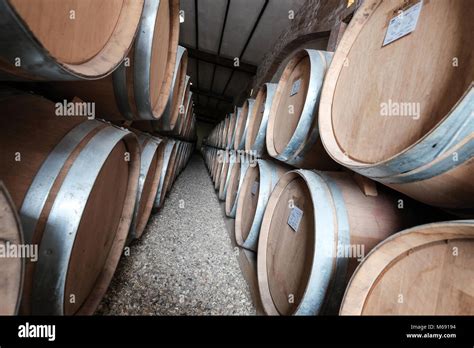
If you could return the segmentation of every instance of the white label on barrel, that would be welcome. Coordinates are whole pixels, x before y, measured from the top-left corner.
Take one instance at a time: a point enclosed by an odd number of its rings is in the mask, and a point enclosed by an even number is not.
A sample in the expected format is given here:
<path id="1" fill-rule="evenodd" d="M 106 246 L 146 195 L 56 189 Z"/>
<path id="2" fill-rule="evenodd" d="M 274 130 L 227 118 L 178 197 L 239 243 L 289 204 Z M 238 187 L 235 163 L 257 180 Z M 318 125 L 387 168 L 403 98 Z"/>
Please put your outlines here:
<path id="1" fill-rule="evenodd" d="M 254 195 L 255 195 L 258 189 L 259 185 L 260 184 L 256 181 L 255 181 L 252 186 L 251 190 L 251 194 Z"/>
<path id="2" fill-rule="evenodd" d="M 300 89 L 301 85 L 301 79 L 297 79 L 293 84 L 291 89 L 290 96 L 292 96 L 298 93 Z"/>
<path id="3" fill-rule="evenodd" d="M 422 6 L 422 0 L 416 4 L 405 10 L 400 12 L 398 15 L 390 20 L 383 44 L 382 46 L 387 45 L 396 40 L 407 35 L 415 30 L 419 16 Z"/>
<path id="4" fill-rule="evenodd" d="M 303 211 L 297 207 L 296 206 L 292 208 L 292 209 L 288 219 L 288 225 L 296 232 L 297 232 L 301 219 L 303 215 Z"/>

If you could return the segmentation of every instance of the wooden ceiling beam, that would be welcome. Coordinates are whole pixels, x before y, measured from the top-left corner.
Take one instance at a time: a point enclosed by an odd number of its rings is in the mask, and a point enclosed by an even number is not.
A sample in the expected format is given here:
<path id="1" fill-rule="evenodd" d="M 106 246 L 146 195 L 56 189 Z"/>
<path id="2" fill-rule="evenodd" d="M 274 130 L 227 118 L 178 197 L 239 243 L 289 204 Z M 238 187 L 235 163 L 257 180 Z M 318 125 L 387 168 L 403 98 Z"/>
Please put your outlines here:
<path id="1" fill-rule="evenodd" d="M 246 63 L 240 61 L 238 66 L 234 66 L 234 59 L 228 58 L 221 56 L 190 47 L 191 46 L 180 44 L 187 49 L 188 53 L 188 57 L 196 59 L 205 62 L 228 68 L 236 71 L 240 71 L 254 76 L 257 70 L 257 66 L 252 64 Z"/>
<path id="2" fill-rule="evenodd" d="M 191 91 L 192 93 L 210 98 L 216 99 L 222 102 L 228 103 L 229 104 L 233 104 L 233 98 L 227 96 L 214 93 L 214 92 L 202 90 L 197 88 L 193 86 L 191 86 Z"/>

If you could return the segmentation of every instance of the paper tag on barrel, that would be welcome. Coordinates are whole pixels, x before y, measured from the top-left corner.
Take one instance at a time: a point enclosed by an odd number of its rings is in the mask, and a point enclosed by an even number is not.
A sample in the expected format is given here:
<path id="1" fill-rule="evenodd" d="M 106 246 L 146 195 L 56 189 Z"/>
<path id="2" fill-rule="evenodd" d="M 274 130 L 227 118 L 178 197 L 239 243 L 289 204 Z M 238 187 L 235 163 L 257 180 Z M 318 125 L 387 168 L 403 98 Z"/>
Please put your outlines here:
<path id="1" fill-rule="evenodd" d="M 297 79 L 293 84 L 291 89 L 290 96 L 292 96 L 298 93 L 300 89 L 301 85 L 301 79 Z"/>
<path id="2" fill-rule="evenodd" d="M 303 215 L 303 211 L 297 207 L 293 207 L 290 214 L 287 222 L 290 227 L 296 232 L 297 232 L 301 219 Z"/>
<path id="3" fill-rule="evenodd" d="M 422 1 L 418 2 L 418 3 L 403 11 L 395 17 L 390 20 L 385 37 L 382 47 L 383 46 L 387 45 L 396 40 L 407 35 L 415 30 L 421 10 L 422 6 Z"/>
<path id="4" fill-rule="evenodd" d="M 260 184 L 256 181 L 255 181 L 252 186 L 251 190 L 251 194 L 254 195 L 255 195 L 258 189 L 259 185 Z"/>

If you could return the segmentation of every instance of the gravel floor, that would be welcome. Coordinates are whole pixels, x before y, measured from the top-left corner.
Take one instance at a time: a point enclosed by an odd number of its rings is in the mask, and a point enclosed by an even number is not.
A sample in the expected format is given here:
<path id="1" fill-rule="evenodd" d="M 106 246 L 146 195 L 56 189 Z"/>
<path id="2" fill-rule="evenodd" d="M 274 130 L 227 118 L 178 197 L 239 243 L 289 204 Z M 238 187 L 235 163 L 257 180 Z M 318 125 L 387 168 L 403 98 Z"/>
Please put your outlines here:
<path id="1" fill-rule="evenodd" d="M 195 154 L 186 168 L 177 180 L 161 211 L 151 217 L 142 239 L 133 243 L 130 248 L 130 256 L 123 257 L 107 293 L 102 302 L 97 313 L 101 315 L 251 315 L 255 313 L 248 286 L 240 270 L 237 257 L 238 253 L 237 248 L 233 249 L 212 183 L 201 157 Z"/>

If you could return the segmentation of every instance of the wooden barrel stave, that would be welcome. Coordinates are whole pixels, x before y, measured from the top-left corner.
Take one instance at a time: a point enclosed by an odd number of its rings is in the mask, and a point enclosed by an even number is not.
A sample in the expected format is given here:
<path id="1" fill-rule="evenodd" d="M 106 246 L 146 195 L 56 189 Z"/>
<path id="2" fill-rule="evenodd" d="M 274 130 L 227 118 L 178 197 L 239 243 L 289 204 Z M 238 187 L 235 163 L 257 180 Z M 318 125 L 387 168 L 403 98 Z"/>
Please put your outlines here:
<path id="1" fill-rule="evenodd" d="M 245 147 L 245 141 L 250 118 L 252 114 L 253 106 L 256 100 L 252 99 L 247 99 L 242 107 L 241 111 L 236 121 L 234 140 L 234 150 L 243 150 Z"/>
<path id="2" fill-rule="evenodd" d="M 281 176 L 292 169 L 284 165 L 265 160 L 259 159 L 256 167 L 249 167 L 242 182 L 242 188 L 238 197 L 235 225 L 235 234 L 237 245 L 253 251 L 257 251 L 258 237 L 263 216 L 270 194 Z"/>
<path id="3" fill-rule="evenodd" d="M 257 94 L 251 116 L 249 122 L 248 130 L 245 142 L 245 151 L 254 153 L 258 157 L 262 157 L 266 152 L 266 132 L 272 101 L 276 90 L 277 84 L 269 83 L 265 83 L 260 89 Z"/>
<path id="4" fill-rule="evenodd" d="M 226 194 L 225 207 L 225 212 L 228 217 L 235 218 L 237 209 L 237 204 L 239 195 L 242 185 L 243 180 L 248 169 L 250 165 L 250 162 L 246 160 L 241 156 L 237 158 L 237 159 L 231 170 L 228 186 Z"/>
<path id="5" fill-rule="evenodd" d="M 324 149 L 319 137 L 318 116 L 318 108 L 321 90 L 327 69 L 331 61 L 332 53 L 316 50 L 306 49 L 297 52 L 290 60 L 285 69 L 279 82 L 273 98 L 268 121 L 266 137 L 266 144 L 269 155 L 279 160 L 296 167 L 312 169 L 331 170 L 337 167 Z"/>
<path id="6" fill-rule="evenodd" d="M 236 106 L 235 106 L 233 112 L 230 117 L 229 124 L 229 128 L 226 141 L 226 149 L 233 149 L 234 140 L 235 132 L 235 127 L 238 116 L 239 112 L 240 114 L 241 109 Z"/>
<path id="7" fill-rule="evenodd" d="M 338 310 L 344 289 L 361 256 L 391 234 L 403 228 L 417 224 L 421 218 L 420 212 L 415 209 L 398 209 L 399 197 L 388 192 L 379 191 L 376 196 L 366 196 L 349 173 L 337 172 L 319 172 L 304 170 L 295 170 L 285 174 L 274 188 L 267 205 L 261 226 L 257 261 L 258 280 L 262 302 L 266 313 L 274 315 L 283 314 L 305 315 L 332 314 Z M 302 211 L 296 233 L 288 224 L 287 220 L 295 206 Z M 362 255 L 351 255 L 340 257 L 342 252 L 352 251 L 358 246 Z M 293 303 L 288 300 L 289 294 L 294 296 Z M 288 258 L 294 261 L 288 263 Z"/>
<path id="8" fill-rule="evenodd" d="M 25 260 L 20 254 L 15 257 L 0 257 L 0 279 L 2 279 L 0 290 L 0 315 L 17 315 L 20 303 L 22 291 L 25 266 Z M 2 247 L 13 246 L 19 246 L 24 245 L 24 241 L 21 223 L 15 206 L 4 184 L 0 180 L 0 244 Z"/>
<path id="9" fill-rule="evenodd" d="M 10 75 L 2 76 L 2 79 L 68 80 L 92 79 L 103 78 L 115 70 L 122 62 L 131 46 L 138 27 L 144 4 L 144 0 L 125 0 L 120 3 L 107 2 L 98 6 L 89 1 L 86 5 L 72 2 L 60 4 L 78 12 L 74 21 L 70 22 L 71 31 L 67 26 L 62 33 L 63 37 L 69 36 L 73 40 L 63 39 L 64 45 L 60 43 L 61 39 L 54 41 L 51 37 L 51 33 L 45 36 L 43 30 L 51 28 L 34 19 L 38 17 L 38 11 L 48 11 L 47 3 L 43 1 L 36 1 L 34 5 L 27 1 L 10 0 L 0 3 L 1 29 L 0 51 L 3 53 L 0 62 L 0 70 Z M 84 56 L 84 50 L 69 50 L 63 46 L 71 46 L 74 41 L 80 34 L 74 33 L 75 25 L 86 25 L 86 31 L 94 27 L 107 25 L 107 29 L 102 29 L 106 38 L 105 42 L 99 43 L 104 46 L 95 52 Z M 109 23 L 100 16 L 101 11 L 114 18 L 115 24 Z M 57 25 L 58 21 L 53 18 L 49 21 L 43 16 L 39 16 L 51 26 Z M 17 57 L 21 57 L 21 69 L 15 66 Z M 87 21 L 94 14 L 94 23 L 84 23 L 83 17 Z M 75 58 L 66 58 L 72 51 L 76 52 Z M 45 48 L 44 40 L 49 41 Z M 91 45 L 92 40 L 88 40 L 87 44 Z M 96 6 L 91 10 L 92 5 Z M 40 39 L 37 34 L 41 35 Z"/>
<path id="10" fill-rule="evenodd" d="M 227 158 L 227 159 L 224 163 L 223 169 L 222 170 L 221 179 L 219 187 L 218 197 L 220 201 L 225 201 L 226 197 L 227 188 L 228 186 L 233 165 L 234 165 L 237 158 L 238 157 L 234 154 L 236 153 L 231 153 Z"/>
<path id="11" fill-rule="evenodd" d="M 164 167 L 164 174 L 162 171 L 162 175 L 164 178 L 162 188 L 160 193 L 159 202 L 155 201 L 155 208 L 158 203 L 158 207 L 162 207 L 167 194 L 171 188 L 172 184 L 173 173 L 174 167 L 176 161 L 177 149 L 178 145 L 176 141 L 168 138 L 167 143 L 169 154 L 168 161 L 164 163 L 166 163 L 166 170 Z"/>
<path id="12" fill-rule="evenodd" d="M 25 243 L 41 245 L 38 262 L 27 264 L 22 307 L 22 312 L 61 314 L 92 314 L 105 293 L 121 254 L 131 222 L 138 181 L 139 148 L 135 136 L 128 131 L 97 121 L 86 121 L 75 119 L 56 119 L 53 103 L 32 95 L 18 94 L 2 99 L 2 106 L 6 114 L 15 113 L 15 117 L 4 121 L 8 123 L 2 126 L 2 138 L 6 141 L 1 153 L 5 165 L 1 171 L 1 176 L 13 189 L 13 197 L 20 207 L 20 215 L 25 226 Z M 113 212 L 105 208 L 104 199 L 112 198 L 111 194 L 117 196 L 116 201 L 124 209 Z M 97 248 L 103 241 L 88 246 L 91 230 L 104 232 L 97 237 L 104 240 L 103 250 L 99 254 Z M 16 113 L 26 105 L 32 106 L 35 113 Z M 12 153 L 21 152 L 23 162 L 12 162 Z M 28 131 L 38 122 L 42 124 L 34 134 Z M 116 177 L 107 179 L 107 173 L 112 170 L 115 166 Z M 129 151 L 130 162 L 124 161 L 124 154 L 120 151 Z M 75 294 L 76 303 L 66 301 L 70 294 Z M 100 220 L 93 217 L 100 213 L 105 214 Z M 92 266 L 90 272 L 85 272 L 82 268 Z M 10 142 L 12 135 L 19 144 Z M 118 189 L 111 189 L 112 184 L 118 185 Z"/>
<path id="13" fill-rule="evenodd" d="M 177 0 L 146 0 L 144 9 L 135 43 L 128 55 L 128 60 L 124 61 L 112 74 L 102 79 L 93 81 L 61 82 L 49 83 L 44 86 L 44 90 L 55 99 L 59 98 L 72 100 L 75 96 L 84 101 L 95 103 L 98 117 L 110 120 L 126 120 L 130 121 L 145 120 L 158 120 L 162 115 L 169 99 L 174 69 L 177 55 L 179 25 Z M 169 23 L 169 28 L 161 28 L 159 19 L 166 15 L 170 18 Z M 162 37 L 167 34 L 166 45 L 162 41 Z M 151 126 L 156 127 L 153 122 Z M 156 49 L 161 46 L 161 50 Z"/>
<path id="14" fill-rule="evenodd" d="M 446 22 L 455 22 L 459 30 L 453 30 L 454 26 L 446 26 L 442 33 L 448 41 L 455 43 L 465 36 L 472 36 L 472 22 L 468 19 L 474 8 L 469 2 L 442 2 L 434 4 L 422 4 L 420 15 L 420 26 L 412 33 L 385 47 L 378 45 L 367 34 L 368 30 L 386 20 L 385 13 L 387 7 L 397 8 L 404 5 L 399 1 L 388 3 L 375 0 L 364 3 L 354 17 L 337 49 L 331 66 L 328 71 L 321 99 L 319 120 L 321 137 L 325 147 L 333 159 L 352 170 L 369 177 L 422 202 L 451 210 L 469 210 L 472 217 L 474 206 L 473 194 L 474 188 L 471 178 L 472 167 L 474 126 L 472 120 L 474 97 L 472 78 L 473 65 L 471 60 L 460 69 L 447 69 L 441 75 L 434 74 L 428 69 L 418 69 L 417 80 L 403 78 L 407 85 L 400 89 L 398 76 L 388 75 L 384 83 L 389 87 L 384 90 L 396 91 L 391 98 L 403 100 L 416 99 L 422 106 L 419 118 L 411 122 L 404 118 L 374 117 L 381 113 L 372 112 L 373 105 L 364 107 L 370 108 L 371 112 L 359 112 L 360 99 L 346 93 L 343 103 L 339 102 L 347 82 L 356 73 L 369 70 L 374 66 L 383 66 L 382 60 L 391 59 L 391 69 L 398 69 L 403 76 L 411 76 L 405 65 L 406 57 L 410 55 L 408 45 L 422 46 L 434 42 L 439 42 L 439 27 L 434 24 L 433 19 L 446 16 Z M 366 127 L 357 127 L 354 132 L 362 132 L 359 137 L 348 138 L 341 128 L 356 124 L 370 123 L 375 132 L 372 141 L 364 143 L 358 139 L 365 139 Z M 358 70 L 354 70 L 351 64 L 344 64 L 350 59 L 355 62 L 359 56 L 351 57 L 361 45 L 371 50 L 371 63 L 355 64 Z M 450 46 L 438 50 L 442 55 L 454 53 L 458 57 L 466 57 L 470 54 L 462 45 Z M 419 57 L 412 57 L 415 65 L 429 68 L 445 60 L 427 61 Z M 373 71 L 372 79 L 390 74 L 388 70 Z M 382 95 L 372 99 L 371 104 L 386 101 Z M 346 104 L 354 105 L 351 112 L 345 112 Z M 449 15 L 445 14 L 445 8 L 450 8 Z M 363 95 L 364 91 L 357 91 L 357 96 Z M 437 98 L 438 93 L 447 97 Z M 370 142 L 371 150 L 365 149 Z M 435 83 L 431 79 L 442 79 Z"/>
<path id="15" fill-rule="evenodd" d="M 471 296 L 466 296 L 470 285 L 467 280 L 472 278 L 472 257 L 465 255 L 471 255 L 474 247 L 474 220 L 458 220 L 422 225 L 397 233 L 376 246 L 367 256 L 354 273 L 347 287 L 340 311 L 340 315 L 472 315 L 474 311 L 474 303 Z M 384 296 L 380 296 L 381 286 L 385 287 Z M 404 299 L 400 304 L 400 294 Z"/>
<path id="16" fill-rule="evenodd" d="M 161 174 L 163 166 L 163 162 L 164 144 L 160 139 L 139 131 L 131 129 L 137 135 L 141 148 L 141 157 L 140 174 L 137 192 L 137 201 L 135 205 L 135 210 L 127 242 L 130 242 L 135 239 L 139 239 L 142 235 L 152 211 L 157 194 L 161 179 Z"/>
<path id="17" fill-rule="evenodd" d="M 175 142 L 168 139 L 163 139 L 155 137 L 156 138 L 163 141 L 165 145 L 163 153 L 163 163 L 160 176 L 160 182 L 158 186 L 156 197 L 153 206 L 153 210 L 156 211 L 163 205 L 164 199 L 166 195 L 166 191 L 169 184 L 169 178 L 171 174 L 171 169 L 169 169 L 171 164 L 173 153 L 175 146 Z"/>
<path id="18" fill-rule="evenodd" d="M 178 46 L 177 53 L 176 62 L 171 85 L 171 93 L 161 118 L 156 128 L 163 131 L 173 131 L 176 125 L 179 112 L 179 108 L 185 88 L 186 71 L 188 62 L 188 54 L 186 49 L 182 46 Z"/>
<path id="19" fill-rule="evenodd" d="M 86 191 L 83 187 L 92 187 L 95 183 L 88 177 L 84 179 L 84 173 L 87 169 L 89 174 L 98 173 L 107 156 L 100 157 L 96 154 L 99 146 L 103 148 L 106 142 L 110 144 L 109 150 L 124 136 L 111 127 L 108 127 L 96 134 L 101 138 L 92 139 L 88 145 L 80 154 L 71 168 L 58 193 L 54 204 L 49 215 L 47 226 L 41 239 L 40 252 L 42 256 L 35 267 L 34 284 L 32 295 L 32 314 L 57 314 L 65 312 L 64 304 L 67 298 L 67 292 L 57 294 L 55 289 L 67 286 L 64 274 L 68 272 L 69 263 L 73 250 L 74 239 L 64 240 L 64 231 L 75 232 L 69 227 L 73 221 L 79 226 L 80 219 L 72 214 L 61 204 L 72 194 L 83 200 L 80 206 L 85 208 L 86 200 L 90 193 Z M 98 306 L 100 298 L 105 294 L 105 290 L 97 287 L 100 297 L 93 293 L 76 313 L 90 313 Z M 110 251 L 120 251 L 113 261 L 115 268 L 119 260 L 125 239 L 126 234 L 117 238 L 115 248 L 110 245 Z M 91 166 L 89 158 L 94 153 L 96 166 Z M 107 285 L 113 275 L 113 270 L 110 275 L 106 276 Z M 62 244 L 61 249 L 54 252 L 60 240 Z M 73 190 L 78 185 L 82 186 L 80 190 Z M 127 233 L 131 221 L 127 221 Z M 47 251 L 53 250 L 52 255 Z M 63 217 L 68 216 L 66 221 Z"/>

